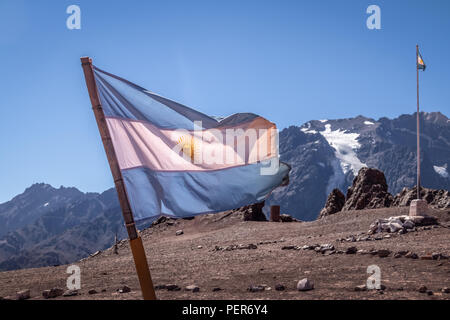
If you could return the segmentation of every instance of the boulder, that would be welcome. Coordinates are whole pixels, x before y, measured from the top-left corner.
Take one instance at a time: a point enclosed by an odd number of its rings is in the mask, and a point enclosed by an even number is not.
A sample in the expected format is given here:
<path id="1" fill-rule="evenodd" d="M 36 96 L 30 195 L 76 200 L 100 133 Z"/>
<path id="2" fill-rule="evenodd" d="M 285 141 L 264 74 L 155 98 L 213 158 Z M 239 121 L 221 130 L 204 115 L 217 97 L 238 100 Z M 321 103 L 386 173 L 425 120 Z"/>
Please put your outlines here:
<path id="1" fill-rule="evenodd" d="M 345 203 L 345 196 L 340 190 L 336 188 L 336 189 L 332 190 L 328 197 L 324 208 L 320 211 L 319 218 L 319 219 L 329 215 L 331 215 L 341 211 Z"/>
<path id="2" fill-rule="evenodd" d="M 384 173 L 376 169 L 375 169 L 365 167 L 360 169 L 357 176 L 354 178 L 352 186 L 348 189 L 345 203 L 342 210 L 357 210 L 389 207 L 393 201 L 392 195 L 388 192 L 388 188 L 384 174 Z"/>

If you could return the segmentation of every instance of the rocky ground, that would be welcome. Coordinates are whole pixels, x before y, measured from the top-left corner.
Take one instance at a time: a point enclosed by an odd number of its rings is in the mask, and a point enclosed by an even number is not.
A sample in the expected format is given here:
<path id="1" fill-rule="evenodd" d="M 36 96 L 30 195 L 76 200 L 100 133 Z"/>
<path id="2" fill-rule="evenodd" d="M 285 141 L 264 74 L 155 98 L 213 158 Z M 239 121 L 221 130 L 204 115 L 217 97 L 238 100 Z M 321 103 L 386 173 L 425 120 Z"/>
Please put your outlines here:
<path id="1" fill-rule="evenodd" d="M 142 237 L 159 299 L 450 299 L 450 293 L 443 292 L 445 287 L 450 287 L 450 229 L 450 210 L 434 210 L 432 214 L 440 220 L 437 226 L 419 227 L 405 233 L 392 233 L 368 234 L 369 226 L 378 219 L 407 214 L 408 208 L 403 207 L 339 212 L 312 222 L 292 222 L 288 223 L 243 221 L 242 215 L 227 213 L 201 216 L 191 220 L 166 221 L 142 232 Z M 141 294 L 128 243 L 124 241 L 118 244 L 118 255 L 112 248 L 76 263 L 81 269 L 81 289 L 74 296 L 64 297 L 58 291 L 56 299 L 141 299 Z M 0 273 L 0 297 L 15 299 L 17 291 L 30 290 L 30 299 L 43 299 L 43 291 L 55 288 L 65 288 L 68 275 L 66 271 L 68 266 L 57 266 L 4 272 Z M 369 276 L 367 267 L 376 264 L 381 270 L 382 290 L 366 290 L 363 286 Z M 298 281 L 304 279 L 302 286 L 314 284 L 314 289 L 306 291 L 297 290 Z"/>

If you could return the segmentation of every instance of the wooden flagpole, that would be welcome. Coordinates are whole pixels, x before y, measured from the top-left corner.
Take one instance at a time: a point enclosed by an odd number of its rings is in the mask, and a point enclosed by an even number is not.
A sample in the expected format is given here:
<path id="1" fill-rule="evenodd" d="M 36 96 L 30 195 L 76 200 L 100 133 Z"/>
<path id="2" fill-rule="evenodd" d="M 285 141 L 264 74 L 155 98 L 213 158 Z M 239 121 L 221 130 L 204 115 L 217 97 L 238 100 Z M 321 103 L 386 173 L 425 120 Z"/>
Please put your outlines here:
<path id="1" fill-rule="evenodd" d="M 142 241 L 137 231 L 128 197 L 126 192 L 124 183 L 110 134 L 102 107 L 100 101 L 93 71 L 92 59 L 88 57 L 82 57 L 81 62 L 92 106 L 107 157 L 113 177 L 124 219 L 130 242 L 130 245 L 134 260 L 144 300 L 156 300 L 156 297 L 146 256 Z"/>
<path id="2" fill-rule="evenodd" d="M 420 176 L 420 123 L 419 118 L 420 120 L 419 113 L 419 67 L 418 63 L 419 51 L 419 47 L 420 46 L 416 45 L 416 62 L 417 84 L 417 112 L 416 119 L 417 125 L 416 123 L 417 129 L 417 199 L 421 199 L 420 192 L 420 185 L 421 181 Z"/>

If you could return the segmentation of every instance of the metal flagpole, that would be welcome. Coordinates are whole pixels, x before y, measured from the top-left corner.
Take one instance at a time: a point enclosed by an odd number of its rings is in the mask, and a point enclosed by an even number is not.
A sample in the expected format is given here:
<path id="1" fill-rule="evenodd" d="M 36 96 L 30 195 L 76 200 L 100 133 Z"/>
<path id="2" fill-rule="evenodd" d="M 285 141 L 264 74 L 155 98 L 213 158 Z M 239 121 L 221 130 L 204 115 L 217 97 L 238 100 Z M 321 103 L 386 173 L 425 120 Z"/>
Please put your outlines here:
<path id="1" fill-rule="evenodd" d="M 144 300 L 155 300 L 156 297 L 142 241 L 137 231 L 129 201 L 126 191 L 122 175 L 119 166 L 114 148 L 99 97 L 93 71 L 92 59 L 88 57 L 82 57 L 81 61 L 92 106 L 107 157 L 113 177 L 126 227 L 129 237 L 131 250 L 132 252 Z"/>
<path id="2" fill-rule="evenodd" d="M 416 118 L 417 124 L 417 199 L 421 199 L 420 192 L 420 182 L 421 184 L 420 175 L 420 131 L 419 110 L 419 67 L 418 63 L 419 51 L 419 47 L 420 46 L 416 45 L 416 62 L 417 84 L 417 113 Z"/>

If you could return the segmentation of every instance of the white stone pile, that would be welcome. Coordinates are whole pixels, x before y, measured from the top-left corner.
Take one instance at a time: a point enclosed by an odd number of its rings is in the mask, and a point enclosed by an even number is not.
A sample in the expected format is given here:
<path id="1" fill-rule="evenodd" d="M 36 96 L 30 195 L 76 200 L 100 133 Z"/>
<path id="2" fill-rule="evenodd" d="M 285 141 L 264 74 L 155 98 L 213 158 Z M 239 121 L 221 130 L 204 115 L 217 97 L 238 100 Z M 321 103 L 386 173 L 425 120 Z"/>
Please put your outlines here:
<path id="1" fill-rule="evenodd" d="M 403 233 L 409 230 L 413 230 L 416 226 L 422 224 L 423 217 L 419 216 L 411 216 L 404 215 L 400 216 L 396 216 L 390 217 L 386 219 L 378 219 L 370 225 L 368 234 L 372 234 L 384 232 L 395 233 Z"/>

